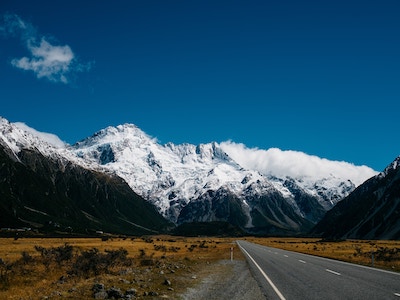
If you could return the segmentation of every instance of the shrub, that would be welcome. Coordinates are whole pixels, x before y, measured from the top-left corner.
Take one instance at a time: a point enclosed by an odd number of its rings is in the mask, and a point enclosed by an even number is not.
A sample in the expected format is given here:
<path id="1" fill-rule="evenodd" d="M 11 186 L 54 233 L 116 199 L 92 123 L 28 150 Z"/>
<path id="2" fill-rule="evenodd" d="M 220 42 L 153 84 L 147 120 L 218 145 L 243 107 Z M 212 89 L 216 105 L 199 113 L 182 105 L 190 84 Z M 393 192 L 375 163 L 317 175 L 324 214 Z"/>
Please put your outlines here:
<path id="1" fill-rule="evenodd" d="M 377 260 L 389 262 L 397 260 L 400 260 L 400 248 L 392 248 L 392 249 L 385 247 L 379 247 L 379 249 L 374 253 Z"/>
<path id="2" fill-rule="evenodd" d="M 100 253 L 96 247 L 88 251 L 84 251 L 78 256 L 68 272 L 70 274 L 88 278 L 91 275 L 97 276 L 103 273 L 111 273 L 110 268 L 111 268 L 117 265 L 123 265 L 127 266 L 132 264 L 132 260 L 127 257 L 128 251 L 122 248 L 118 250 L 106 250 L 105 253 Z"/>
<path id="3" fill-rule="evenodd" d="M 23 265 L 25 265 L 33 262 L 34 259 L 33 258 L 28 252 L 24 251 L 21 254 L 21 258 L 20 260 Z"/>
<path id="4" fill-rule="evenodd" d="M 160 251 L 165 252 L 167 251 L 167 249 L 165 245 L 158 245 L 154 244 L 154 248 L 156 251 Z"/>
<path id="5" fill-rule="evenodd" d="M 142 240 L 147 243 L 153 243 L 154 241 L 151 237 L 145 236 L 141 238 L 143 239 Z"/>
<path id="6" fill-rule="evenodd" d="M 9 278 L 10 272 L 12 268 L 12 264 L 7 262 L 0 258 L 0 285 L 1 289 L 7 289 L 9 285 Z"/>
<path id="7" fill-rule="evenodd" d="M 52 262 L 56 262 L 59 266 L 64 262 L 70 261 L 73 257 L 73 247 L 67 243 L 62 246 L 49 248 L 45 248 L 40 246 L 36 246 L 34 247 L 36 251 L 40 253 L 42 260 L 43 264 L 48 268 Z"/>
<path id="8" fill-rule="evenodd" d="M 95 248 L 82 252 L 80 256 L 77 257 L 76 261 L 72 264 L 71 268 L 68 273 L 79 276 L 84 276 L 88 277 L 92 274 L 96 276 L 102 272 L 105 267 L 101 262 L 101 255 L 96 247 Z"/>

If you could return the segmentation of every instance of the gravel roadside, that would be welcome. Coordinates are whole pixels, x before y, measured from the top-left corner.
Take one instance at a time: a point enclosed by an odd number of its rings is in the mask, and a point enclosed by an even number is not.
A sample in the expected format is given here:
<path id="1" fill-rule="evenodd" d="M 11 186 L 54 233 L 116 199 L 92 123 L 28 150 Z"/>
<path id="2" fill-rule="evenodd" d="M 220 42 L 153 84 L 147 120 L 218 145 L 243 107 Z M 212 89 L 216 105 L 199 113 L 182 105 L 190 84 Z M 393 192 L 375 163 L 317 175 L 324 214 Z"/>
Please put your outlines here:
<path id="1" fill-rule="evenodd" d="M 232 261 L 228 260 L 222 260 L 218 262 L 210 265 L 207 269 L 207 275 L 195 286 L 186 290 L 185 293 L 180 295 L 179 299 L 187 300 L 214 299 L 222 300 L 226 299 L 233 300 L 240 300 L 244 299 L 251 300 L 266 299 L 258 284 L 252 275 L 247 264 L 246 260 L 236 260 Z"/>

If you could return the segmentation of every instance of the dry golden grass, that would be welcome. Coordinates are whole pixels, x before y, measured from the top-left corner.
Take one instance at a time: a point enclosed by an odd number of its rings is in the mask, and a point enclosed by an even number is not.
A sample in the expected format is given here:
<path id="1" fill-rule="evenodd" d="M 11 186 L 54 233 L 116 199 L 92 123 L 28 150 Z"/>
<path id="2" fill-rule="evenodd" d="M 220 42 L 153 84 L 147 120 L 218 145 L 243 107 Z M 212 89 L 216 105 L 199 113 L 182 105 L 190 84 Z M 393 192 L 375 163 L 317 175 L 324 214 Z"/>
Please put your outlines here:
<path id="1" fill-rule="evenodd" d="M 210 264 L 222 259 L 230 259 L 230 249 L 233 248 L 234 259 L 244 259 L 233 238 L 193 238 L 166 236 L 152 236 L 140 238 L 110 238 L 103 242 L 101 238 L 40 238 L 0 239 L 0 259 L 13 267 L 6 273 L 0 273 L 0 299 L 88 299 L 93 298 L 92 286 L 96 283 L 103 283 L 106 288 L 116 287 L 124 291 L 133 288 L 137 290 L 137 298 L 158 299 L 163 296 L 175 299 L 188 288 L 200 282 L 202 278 L 211 272 Z M 374 265 L 400 272 L 400 241 L 358 241 L 322 242 L 318 239 L 300 238 L 259 238 L 249 237 L 243 239 L 268 246 L 326 257 L 367 265 L 371 265 L 371 252 L 375 253 Z M 122 248 L 127 250 L 127 260 L 132 261 L 132 265 L 117 264 L 112 266 L 107 272 L 103 272 L 97 275 L 80 276 L 69 273 L 74 260 L 58 264 L 54 261 L 46 266 L 41 259 L 40 252 L 34 249 L 36 245 L 47 249 L 65 246 L 66 243 L 72 246 L 75 259 L 84 252 L 96 248 L 101 254 L 108 250 L 117 251 Z M 27 257 L 33 258 L 27 263 L 21 263 L 23 251 Z M 151 292 L 155 292 L 160 296 L 143 296 Z M 171 285 L 165 284 L 166 279 L 170 281 Z"/>
<path id="2" fill-rule="evenodd" d="M 153 236 L 142 238 L 110 238 L 106 241 L 102 241 L 101 238 L 40 238 L 0 239 L 0 257 L 3 261 L 14 265 L 7 275 L 8 283 L 3 285 L 0 278 L 0 299 L 41 299 L 45 297 L 49 299 L 57 298 L 80 299 L 93 298 L 92 285 L 101 281 L 107 288 L 116 287 L 124 291 L 130 288 L 136 288 L 138 299 L 150 291 L 173 298 L 190 286 L 199 282 L 202 276 L 207 276 L 207 266 L 218 260 L 230 258 L 230 248 L 233 247 L 235 259 L 243 258 L 233 239 L 213 238 L 189 238 L 165 236 Z M 128 251 L 128 258 L 133 259 L 133 265 L 129 266 L 119 265 L 112 267 L 109 271 L 95 276 L 92 273 L 89 277 L 68 275 L 72 262 L 59 264 L 52 262 L 47 268 L 41 261 L 40 253 L 34 249 L 36 245 L 47 249 L 65 246 L 66 243 L 72 246 L 75 255 L 96 248 L 102 254 L 106 250 L 118 250 L 122 248 Z M 35 260 L 27 264 L 14 263 L 21 260 L 23 251 Z M 158 299 L 157 296 L 146 296 L 146 299 Z M 170 286 L 165 284 L 166 278 L 171 282 Z"/>

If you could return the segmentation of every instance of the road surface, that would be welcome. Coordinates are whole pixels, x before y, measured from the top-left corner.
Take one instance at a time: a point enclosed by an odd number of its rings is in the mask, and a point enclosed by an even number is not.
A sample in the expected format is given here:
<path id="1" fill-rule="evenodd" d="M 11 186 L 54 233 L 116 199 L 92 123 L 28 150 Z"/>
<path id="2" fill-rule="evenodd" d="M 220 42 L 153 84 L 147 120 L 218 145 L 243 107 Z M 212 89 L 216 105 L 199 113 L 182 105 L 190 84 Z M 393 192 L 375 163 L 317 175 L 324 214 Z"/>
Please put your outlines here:
<path id="1" fill-rule="evenodd" d="M 237 241 L 239 246 L 249 262 L 254 275 L 265 292 L 267 299 L 325 299 L 360 299 L 364 300 L 373 299 L 400 299 L 400 273 L 391 272 L 309 255 L 267 247 L 243 241 Z"/>

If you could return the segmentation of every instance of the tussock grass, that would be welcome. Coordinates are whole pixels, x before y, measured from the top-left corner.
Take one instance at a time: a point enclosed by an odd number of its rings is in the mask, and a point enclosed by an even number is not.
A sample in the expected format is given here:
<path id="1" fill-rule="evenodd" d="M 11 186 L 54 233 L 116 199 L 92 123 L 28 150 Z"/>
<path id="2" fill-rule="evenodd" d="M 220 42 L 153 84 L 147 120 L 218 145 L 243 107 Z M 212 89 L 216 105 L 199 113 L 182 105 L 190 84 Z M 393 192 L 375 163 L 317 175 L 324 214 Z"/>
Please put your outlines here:
<path id="1" fill-rule="evenodd" d="M 94 297 L 92 288 L 95 283 L 102 283 L 107 288 L 115 287 L 125 291 L 133 287 L 137 292 L 137 299 L 158 299 L 160 295 L 165 295 L 172 299 L 187 288 L 198 283 L 202 277 L 207 275 L 207 266 L 218 260 L 230 258 L 230 248 L 233 247 L 235 258 L 243 258 L 233 239 L 213 238 L 191 238 L 164 236 L 145 236 L 147 237 L 123 238 L 116 237 L 100 238 L 40 238 L 0 239 L 0 299 L 53 299 L 57 298 L 82 299 L 89 299 Z"/>

